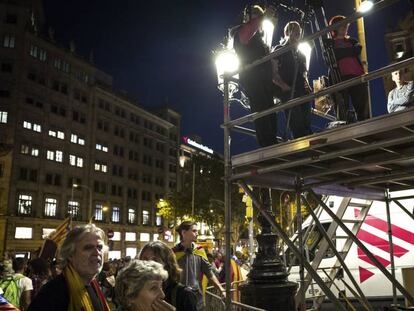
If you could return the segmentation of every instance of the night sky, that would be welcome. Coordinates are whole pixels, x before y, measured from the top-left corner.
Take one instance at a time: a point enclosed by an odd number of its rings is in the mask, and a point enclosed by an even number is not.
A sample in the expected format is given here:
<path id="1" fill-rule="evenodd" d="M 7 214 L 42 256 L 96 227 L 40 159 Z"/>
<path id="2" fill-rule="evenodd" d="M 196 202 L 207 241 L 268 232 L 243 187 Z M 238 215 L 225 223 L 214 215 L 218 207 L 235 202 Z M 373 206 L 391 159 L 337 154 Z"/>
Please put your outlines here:
<path id="1" fill-rule="evenodd" d="M 223 150 L 223 132 L 220 126 L 223 120 L 222 107 L 222 96 L 216 88 L 216 76 L 212 51 L 217 48 L 227 33 L 228 28 L 237 24 L 240 12 L 249 1 L 231 0 L 155 0 L 146 2 L 134 0 L 111 1 L 107 0 L 73 0 L 69 1 L 57 0 L 44 0 L 46 23 L 55 30 L 55 38 L 60 45 L 68 47 L 70 39 L 75 41 L 77 54 L 87 57 L 93 49 L 95 65 L 113 76 L 115 88 L 126 91 L 144 106 L 149 108 L 167 104 L 182 114 L 182 135 L 196 134 L 201 136 L 204 144 L 220 152 Z M 369 69 L 374 70 L 389 63 L 384 44 L 384 34 L 388 28 L 392 28 L 412 10 L 409 0 L 402 1 L 365 19 L 369 64 Z M 324 4 L 328 18 L 337 14 L 350 15 L 353 10 L 354 0 L 325 0 Z M 372 84 L 373 111 L 374 116 L 386 113 L 386 100 L 381 79 Z M 235 134 L 232 141 L 232 150 L 238 152 L 253 148 L 256 144 L 254 138 Z M 279 41 L 284 23 L 293 16 L 281 12 L 274 36 L 274 44 Z M 314 54 L 310 69 L 311 79 L 326 71 Z M 356 25 L 352 24 L 351 35 L 356 36 Z M 235 108 L 236 115 L 240 115 L 240 108 Z M 296 0 L 295 3 L 301 4 L 304 0 Z"/>

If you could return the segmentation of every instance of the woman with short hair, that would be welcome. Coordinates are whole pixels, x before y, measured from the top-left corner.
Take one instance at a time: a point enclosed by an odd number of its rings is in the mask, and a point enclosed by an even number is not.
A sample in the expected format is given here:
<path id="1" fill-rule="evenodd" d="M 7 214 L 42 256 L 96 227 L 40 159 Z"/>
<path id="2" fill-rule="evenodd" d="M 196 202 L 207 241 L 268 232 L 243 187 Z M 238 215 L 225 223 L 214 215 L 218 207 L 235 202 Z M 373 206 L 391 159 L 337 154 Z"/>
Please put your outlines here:
<path id="1" fill-rule="evenodd" d="M 144 260 L 152 260 L 160 263 L 168 273 L 168 279 L 163 284 L 163 288 L 165 295 L 165 300 L 176 308 L 177 311 L 197 311 L 197 299 L 196 295 L 191 288 L 185 286 L 179 283 L 181 270 L 179 267 L 173 252 L 166 244 L 160 241 L 154 241 L 146 244 L 140 252 L 139 259 Z"/>
<path id="2" fill-rule="evenodd" d="M 162 282 L 168 278 L 168 273 L 164 270 L 162 265 L 154 261 L 133 260 L 127 267 L 120 271 L 116 279 L 115 292 L 120 311 L 173 311 L 176 309 L 165 301 L 164 302 L 165 295 L 162 289 Z"/>

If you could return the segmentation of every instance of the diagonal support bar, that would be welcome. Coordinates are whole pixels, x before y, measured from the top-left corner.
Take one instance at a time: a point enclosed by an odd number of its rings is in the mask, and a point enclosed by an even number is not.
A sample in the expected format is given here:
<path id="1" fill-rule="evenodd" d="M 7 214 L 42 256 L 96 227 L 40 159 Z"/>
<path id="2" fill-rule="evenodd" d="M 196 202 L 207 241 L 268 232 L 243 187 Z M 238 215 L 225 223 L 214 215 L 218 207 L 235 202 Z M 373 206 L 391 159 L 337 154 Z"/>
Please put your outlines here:
<path id="1" fill-rule="evenodd" d="M 334 221 L 338 223 L 338 224 L 353 241 L 364 253 L 374 264 L 390 281 L 402 294 L 407 300 L 414 304 L 414 297 L 394 278 L 391 274 L 377 259 L 365 246 L 351 231 L 330 209 L 330 208 L 326 206 L 322 200 L 310 189 L 309 192 L 322 207 Z"/>
<path id="2" fill-rule="evenodd" d="M 372 307 L 370 306 L 368 301 L 361 289 L 355 280 L 351 272 L 347 266 L 343 257 L 338 251 L 335 246 L 328 234 L 324 228 L 321 224 L 315 213 L 310 206 L 310 205 L 306 198 L 302 195 L 302 200 L 305 204 L 315 223 L 319 231 L 321 232 L 329 246 L 333 251 L 336 255 L 337 259 L 348 276 L 351 282 L 355 288 L 358 293 L 358 295 L 364 303 L 363 304 L 366 309 L 370 311 L 373 311 Z"/>
<path id="3" fill-rule="evenodd" d="M 299 250 L 289 238 L 283 230 L 275 221 L 265 210 L 244 181 L 240 180 L 239 179 L 238 183 L 240 187 L 242 187 L 245 192 L 252 200 L 252 201 L 259 211 L 263 216 L 270 224 L 279 236 L 286 244 L 292 251 L 297 258 L 301 258 L 303 254 L 301 254 Z M 304 266 L 308 272 L 313 278 L 320 287 L 337 308 L 339 310 L 346 311 L 346 309 L 337 298 L 333 293 L 326 285 L 322 279 L 318 274 L 311 266 L 308 261 L 304 261 Z"/>

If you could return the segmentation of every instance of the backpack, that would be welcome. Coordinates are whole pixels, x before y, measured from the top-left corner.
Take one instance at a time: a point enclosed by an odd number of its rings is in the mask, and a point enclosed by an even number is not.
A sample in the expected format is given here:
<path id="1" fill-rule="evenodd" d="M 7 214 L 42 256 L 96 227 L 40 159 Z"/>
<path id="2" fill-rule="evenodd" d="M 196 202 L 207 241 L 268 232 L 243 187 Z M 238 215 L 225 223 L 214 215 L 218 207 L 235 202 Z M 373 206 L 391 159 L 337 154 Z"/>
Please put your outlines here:
<path id="1" fill-rule="evenodd" d="M 22 278 L 23 277 L 18 277 L 9 276 L 4 279 L 0 282 L 0 286 L 2 289 L 4 293 L 3 292 L 3 297 L 7 299 L 10 303 L 17 307 L 19 307 L 20 301 L 20 289 L 17 283 L 18 280 Z"/>

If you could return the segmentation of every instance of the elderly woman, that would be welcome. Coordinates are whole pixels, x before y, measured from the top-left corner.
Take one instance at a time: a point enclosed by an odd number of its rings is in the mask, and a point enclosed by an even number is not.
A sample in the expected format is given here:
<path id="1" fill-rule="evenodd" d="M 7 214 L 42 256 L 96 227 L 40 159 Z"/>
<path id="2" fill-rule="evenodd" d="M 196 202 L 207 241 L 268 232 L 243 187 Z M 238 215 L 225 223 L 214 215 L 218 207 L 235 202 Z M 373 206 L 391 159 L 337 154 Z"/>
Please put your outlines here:
<path id="1" fill-rule="evenodd" d="M 139 256 L 139 259 L 144 260 L 152 260 L 161 263 L 166 271 L 168 272 L 168 279 L 164 282 L 163 287 L 165 294 L 165 300 L 169 303 L 176 307 L 177 311 L 197 311 L 197 298 L 195 293 L 189 288 L 179 283 L 181 270 L 178 265 L 173 251 L 164 243 L 160 241 L 147 243 L 143 248 Z"/>
<path id="2" fill-rule="evenodd" d="M 168 278 L 168 274 L 159 263 L 152 261 L 133 260 L 127 267 L 120 271 L 116 279 L 115 290 L 116 298 L 119 305 L 119 311 L 173 311 L 176 309 L 173 306 L 164 301 L 165 295 L 162 289 L 162 282 Z"/>

